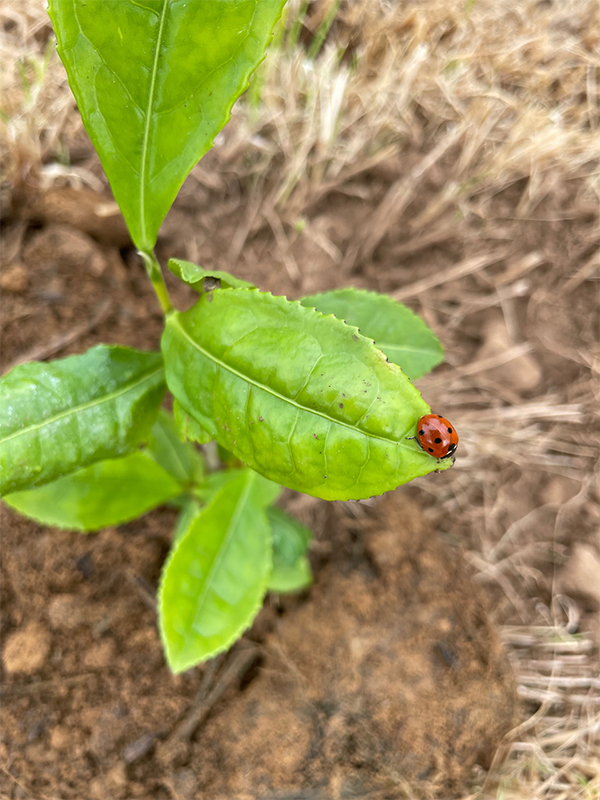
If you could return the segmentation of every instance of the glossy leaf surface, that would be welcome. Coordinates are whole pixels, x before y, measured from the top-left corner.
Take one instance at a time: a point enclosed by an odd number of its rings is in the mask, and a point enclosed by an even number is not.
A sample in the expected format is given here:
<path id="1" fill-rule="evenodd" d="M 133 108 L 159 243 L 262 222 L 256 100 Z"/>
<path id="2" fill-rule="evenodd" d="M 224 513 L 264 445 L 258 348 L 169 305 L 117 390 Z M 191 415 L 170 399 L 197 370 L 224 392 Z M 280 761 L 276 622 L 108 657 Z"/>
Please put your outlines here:
<path id="1" fill-rule="evenodd" d="M 386 295 L 352 288 L 348 288 L 304 297 L 301 301 L 304 306 L 316 308 L 324 314 L 332 314 L 359 328 L 363 335 L 374 340 L 376 345 L 391 361 L 399 366 L 411 380 L 416 380 L 431 370 L 443 360 L 444 352 L 439 340 L 423 320 L 410 309 Z"/>
<path id="2" fill-rule="evenodd" d="M 248 85 L 249 76 L 262 59 L 274 25 L 281 12 L 283 0 L 213 0 L 204 3 L 179 0 L 49 0 L 49 10 L 57 39 L 57 46 L 88 133 L 98 154 L 137 248 L 148 251 L 153 248 L 160 225 L 191 168 L 211 147 L 215 136 L 228 121 L 233 103 Z"/>
<path id="3" fill-rule="evenodd" d="M 161 409 L 152 430 L 148 443 L 148 452 L 155 460 L 159 464 L 184 487 L 202 479 L 204 468 L 203 458 L 193 444 L 181 440 L 177 425 L 170 415 Z"/>
<path id="4" fill-rule="evenodd" d="M 243 469 L 217 492 L 209 503 L 192 521 L 189 528 L 176 542 L 162 573 L 159 594 L 159 625 L 168 663 L 173 672 L 178 673 L 227 649 L 252 622 L 262 603 L 271 569 L 271 533 L 265 510 L 272 497 L 272 486 L 252 470 Z"/>
<path id="5" fill-rule="evenodd" d="M 176 480 L 149 456 L 139 451 L 123 458 L 102 461 L 52 482 L 31 490 L 13 493 L 3 498 L 7 504 L 24 515 L 32 518 L 41 523 L 67 529 L 93 531 L 135 519 L 181 493 L 183 488 Z"/>
<path id="6" fill-rule="evenodd" d="M 186 411 L 193 414 L 221 445 L 235 453 L 241 460 L 274 482 L 325 499 L 360 499 L 384 492 L 421 475 L 452 465 L 432 458 L 406 437 L 415 436 L 418 419 L 431 410 L 399 368 L 393 364 L 370 341 L 342 321 L 298 304 L 254 290 L 226 289 L 204 294 L 190 311 L 169 315 L 162 343 L 169 388 Z"/>
<path id="7" fill-rule="evenodd" d="M 170 271 L 196 291 L 201 293 L 205 291 L 204 280 L 210 278 L 220 282 L 222 288 L 254 288 L 253 284 L 238 278 L 224 271 L 203 269 L 194 263 L 178 259 L 170 259 L 168 263 L 168 267 Z"/>
<path id="8" fill-rule="evenodd" d="M 270 506 L 267 511 L 267 516 L 271 525 L 273 554 L 273 567 L 269 578 L 268 589 L 273 592 L 284 593 L 299 591 L 312 584 L 312 573 L 306 553 L 312 534 L 310 530 L 277 506 Z"/>
<path id="9" fill-rule="evenodd" d="M 0 493 L 4 494 L 41 485 L 94 462 L 130 453 L 149 435 L 165 392 L 163 365 L 160 354 L 113 346 L 98 346 L 83 354 L 47 363 L 34 362 L 18 366 L 0 380 Z"/>

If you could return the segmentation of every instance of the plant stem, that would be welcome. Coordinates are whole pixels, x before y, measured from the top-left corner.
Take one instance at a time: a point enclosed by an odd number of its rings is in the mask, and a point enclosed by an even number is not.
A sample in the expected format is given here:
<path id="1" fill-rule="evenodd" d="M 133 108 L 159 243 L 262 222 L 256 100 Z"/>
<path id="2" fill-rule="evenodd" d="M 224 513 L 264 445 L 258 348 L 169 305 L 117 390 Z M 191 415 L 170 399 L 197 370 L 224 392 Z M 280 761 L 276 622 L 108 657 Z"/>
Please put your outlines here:
<path id="1" fill-rule="evenodd" d="M 173 308 L 163 276 L 161 267 L 154 252 L 139 251 L 140 254 L 144 261 L 146 271 L 149 277 L 162 310 L 165 315 L 172 311 Z"/>

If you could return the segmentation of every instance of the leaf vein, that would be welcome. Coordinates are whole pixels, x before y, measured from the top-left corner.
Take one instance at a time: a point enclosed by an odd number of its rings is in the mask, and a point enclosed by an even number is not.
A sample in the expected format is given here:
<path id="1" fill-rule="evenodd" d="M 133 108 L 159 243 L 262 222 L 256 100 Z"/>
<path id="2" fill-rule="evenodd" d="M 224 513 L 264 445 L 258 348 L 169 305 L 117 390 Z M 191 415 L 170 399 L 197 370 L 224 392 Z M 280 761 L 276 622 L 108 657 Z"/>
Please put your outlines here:
<path id="1" fill-rule="evenodd" d="M 142 144 L 140 174 L 140 217 L 143 241 L 145 242 L 147 238 L 146 211 L 145 210 L 145 187 L 148 158 L 151 116 L 152 105 L 153 106 L 160 53 L 168 4 L 168 0 L 163 0 L 163 4 L 160 17 L 159 27 L 155 49 L 151 80 Z"/>
<path id="2" fill-rule="evenodd" d="M 161 366 L 133 382 L 107 395 L 96 397 L 89 401 L 78 406 L 72 407 L 62 412 L 27 427 L 23 427 L 0 439 L 0 444 L 4 444 L 9 441 L 27 433 L 32 433 L 56 422 L 70 415 L 84 411 L 106 402 L 109 402 L 122 396 L 158 375 L 164 368 Z"/>
<path id="3" fill-rule="evenodd" d="M 197 599 L 196 608 L 192 625 L 195 630 L 199 623 L 202 607 L 209 591 L 213 591 L 218 594 L 217 590 L 212 587 L 211 575 L 213 578 L 226 554 L 236 529 L 240 517 L 243 512 L 245 503 L 250 492 L 254 478 L 253 473 L 249 473 L 243 489 L 240 495 L 221 545 L 217 554 L 206 576 L 204 586 Z"/>
<path id="4" fill-rule="evenodd" d="M 359 428 L 358 425 L 334 418 L 321 411 L 307 407 L 263 384 L 238 371 L 233 367 L 221 361 L 218 357 L 211 353 L 194 340 L 182 326 L 177 317 L 172 317 L 172 324 L 177 326 L 181 333 L 195 349 L 215 364 L 218 368 L 226 371 L 276 398 L 305 412 L 323 418 L 331 424 L 336 424 L 374 439 L 409 450 L 413 449 L 400 440 L 388 437 Z"/>

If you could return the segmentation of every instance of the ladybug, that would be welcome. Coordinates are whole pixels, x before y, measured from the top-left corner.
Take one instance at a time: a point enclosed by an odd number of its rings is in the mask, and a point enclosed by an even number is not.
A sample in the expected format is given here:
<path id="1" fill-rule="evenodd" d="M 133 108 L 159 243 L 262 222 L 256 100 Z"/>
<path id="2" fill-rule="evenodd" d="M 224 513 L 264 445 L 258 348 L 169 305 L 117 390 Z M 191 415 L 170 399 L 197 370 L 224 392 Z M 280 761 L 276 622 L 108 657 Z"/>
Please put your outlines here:
<path id="1" fill-rule="evenodd" d="M 429 454 L 438 459 L 445 459 L 453 456 L 458 446 L 459 438 L 453 425 L 445 418 L 439 415 L 433 414 L 427 414 L 420 418 L 418 422 L 417 433 L 416 440 L 422 449 Z"/>

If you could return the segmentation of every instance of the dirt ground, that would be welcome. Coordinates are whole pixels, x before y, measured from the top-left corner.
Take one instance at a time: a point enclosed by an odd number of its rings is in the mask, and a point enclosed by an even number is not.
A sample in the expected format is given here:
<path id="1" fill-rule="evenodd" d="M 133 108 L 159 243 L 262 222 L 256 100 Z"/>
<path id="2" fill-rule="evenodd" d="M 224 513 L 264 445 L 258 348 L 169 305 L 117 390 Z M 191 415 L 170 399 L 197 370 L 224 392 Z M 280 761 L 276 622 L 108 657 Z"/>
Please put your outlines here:
<path id="1" fill-rule="evenodd" d="M 3 758 L 26 780 L 26 796 L 98 799 L 134 797 L 266 797 L 285 789 L 310 788 L 324 796 L 358 796 L 377 791 L 393 794 L 416 782 L 424 796 L 458 789 L 474 775 L 473 767 L 488 767 L 500 742 L 517 718 L 515 681 L 487 613 L 483 593 L 470 582 L 465 566 L 428 528 L 416 503 L 397 493 L 389 504 L 357 509 L 359 520 L 311 499 L 309 513 L 323 515 L 315 558 L 318 584 L 303 596 L 280 602 L 272 597 L 250 634 L 227 661 L 173 678 L 165 665 L 156 629 L 154 596 L 160 568 L 168 550 L 175 514 L 166 509 L 134 523 L 89 536 L 43 529 L 3 508 L 3 634 L 6 681 L 3 687 Z M 1 276 L 36 275 L 7 289 L 4 307 L 4 357 L 10 365 L 34 347 L 67 355 L 100 341 L 117 341 L 145 348 L 157 347 L 162 322 L 136 257 L 96 242 L 80 230 L 39 218 L 34 224 L 17 222 L 8 234 L 21 236 L 18 259 Z M 224 691 L 205 724 L 190 728 L 194 710 L 220 685 Z M 65 192 L 44 200 L 55 211 L 71 201 L 82 207 L 83 197 Z M 8 796 L 19 796 L 19 785 L 7 782 Z M 182 287 L 178 301 L 183 306 L 190 298 Z"/>
<path id="2" fill-rule="evenodd" d="M 340 24 L 356 47 L 369 29 L 365 69 L 345 79 L 347 102 L 336 142 L 306 141 L 317 134 L 297 96 L 284 96 L 277 81 L 311 97 L 293 61 L 270 71 L 259 121 L 240 111 L 213 152 L 193 171 L 162 230 L 156 251 L 162 261 L 173 255 L 232 272 L 267 290 L 292 297 L 349 284 L 390 293 L 422 315 L 445 344 L 447 362 L 417 384 L 429 403 L 453 421 L 462 439 L 456 465 L 372 502 L 328 504 L 287 491 L 283 504 L 314 529 L 315 586 L 296 598 L 269 598 L 254 627 L 228 655 L 174 678 L 167 672 L 156 630 L 154 600 L 159 571 L 168 549 L 176 512 L 164 508 L 134 523 L 87 536 L 40 528 L 2 507 L 2 642 L 0 796 L 20 800 L 139 798 L 459 798 L 594 798 L 600 791 L 599 619 L 600 551 L 597 483 L 599 326 L 597 161 L 598 101 L 594 4 L 573 1 L 563 13 L 553 4 L 525 2 L 506 12 L 485 1 L 476 6 L 473 37 L 462 5 L 437 1 L 426 10 L 411 2 L 369 28 L 357 11 Z M 8 156 L 10 180 L 2 184 L 2 371 L 24 360 L 62 357 L 103 341 L 156 349 L 162 328 L 159 309 L 66 93 L 56 64 L 54 101 L 65 119 L 60 133 L 40 135 L 39 104 L 14 118 L 31 124 Z M 49 32 L 36 10 L 28 32 L 16 10 L 5 32 L 42 50 Z M 316 70 L 322 107 L 343 75 L 324 55 Z M 185 308 L 194 298 L 167 274 L 175 305 Z M 70 153 L 68 166 L 49 174 L 60 140 Z M 394 85 L 394 131 L 380 121 Z M 402 67 L 400 84 L 387 75 L 389 51 Z M 509 103 L 510 115 L 476 104 L 485 101 Z M 455 77 L 447 59 L 468 65 Z M 426 64 L 418 47 L 425 40 L 430 50 Z M 564 127 L 552 126 L 558 106 Z"/>

